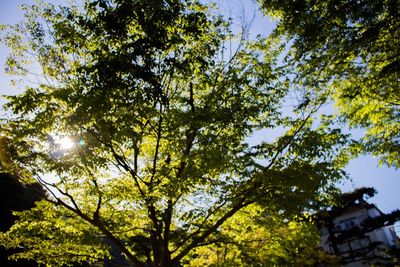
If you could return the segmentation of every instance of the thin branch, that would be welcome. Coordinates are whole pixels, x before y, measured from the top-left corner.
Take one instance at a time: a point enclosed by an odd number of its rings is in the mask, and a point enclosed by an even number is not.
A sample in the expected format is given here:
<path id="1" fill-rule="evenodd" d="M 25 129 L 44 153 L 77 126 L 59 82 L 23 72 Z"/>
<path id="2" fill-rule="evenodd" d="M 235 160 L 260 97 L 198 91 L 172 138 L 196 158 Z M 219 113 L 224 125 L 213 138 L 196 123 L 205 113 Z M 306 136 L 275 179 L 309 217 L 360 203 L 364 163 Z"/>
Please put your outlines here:
<path id="1" fill-rule="evenodd" d="M 118 154 L 115 150 L 112 144 L 104 141 L 100 138 L 92 131 L 88 129 L 84 129 L 99 141 L 99 142 L 111 150 L 111 152 L 118 165 L 122 167 L 125 171 L 129 172 L 134 179 L 134 180 L 139 191 L 144 198 L 145 194 L 139 183 L 138 179 L 142 182 L 144 182 L 142 178 L 138 175 L 136 171 L 131 168 L 124 157 Z"/>
<path id="2" fill-rule="evenodd" d="M 162 125 L 163 119 L 162 115 L 163 111 L 163 107 L 162 103 L 159 103 L 160 106 L 159 111 L 159 119 L 158 123 L 157 132 L 156 130 L 157 137 L 154 155 L 153 158 L 153 163 L 152 174 L 150 180 L 150 190 L 152 190 L 154 180 L 157 168 L 157 163 L 160 145 L 161 140 L 162 136 Z"/>
<path id="3" fill-rule="evenodd" d="M 95 187 L 98 192 L 99 197 L 98 197 L 96 210 L 95 211 L 93 215 L 93 220 L 99 220 L 100 216 L 100 211 L 102 203 L 102 194 L 95 179 L 91 180 L 93 181 Z"/>
<path id="4" fill-rule="evenodd" d="M 58 197 L 58 204 L 60 204 L 64 207 L 76 214 L 81 218 L 99 229 L 106 237 L 107 238 L 117 246 L 133 263 L 140 267 L 144 267 L 145 265 L 134 256 L 119 239 L 114 236 L 100 221 L 99 219 L 95 220 L 90 218 L 90 217 L 83 213 L 79 210 L 77 210 L 70 206 L 60 199 Z"/>
<path id="5" fill-rule="evenodd" d="M 214 214 L 224 206 L 226 205 L 227 201 L 226 199 L 224 202 L 219 205 L 211 211 L 209 213 L 203 220 L 197 230 L 193 232 L 180 242 L 172 252 L 172 253 L 176 252 L 180 248 L 189 240 L 200 233 L 203 228 L 205 224 L 213 214 Z"/>
<path id="6" fill-rule="evenodd" d="M 246 199 L 242 198 L 238 203 L 231 208 L 227 213 L 218 220 L 207 230 L 201 235 L 199 237 L 192 239 L 194 240 L 175 257 L 172 260 L 173 264 L 178 262 L 194 248 L 200 243 L 202 242 L 219 228 L 227 219 L 231 217 L 238 211 L 244 207 L 254 202 L 255 201 L 243 201 Z"/>
<path id="7" fill-rule="evenodd" d="M 285 149 L 290 146 L 293 141 L 295 138 L 301 131 L 305 126 L 313 114 L 315 114 L 321 107 L 324 103 L 323 101 L 312 110 L 309 113 L 303 120 L 301 124 L 296 130 L 290 137 L 284 145 L 279 149 L 277 151 L 272 159 L 269 164 L 265 167 L 264 166 L 264 171 L 269 170 L 275 163 L 278 158 Z"/>

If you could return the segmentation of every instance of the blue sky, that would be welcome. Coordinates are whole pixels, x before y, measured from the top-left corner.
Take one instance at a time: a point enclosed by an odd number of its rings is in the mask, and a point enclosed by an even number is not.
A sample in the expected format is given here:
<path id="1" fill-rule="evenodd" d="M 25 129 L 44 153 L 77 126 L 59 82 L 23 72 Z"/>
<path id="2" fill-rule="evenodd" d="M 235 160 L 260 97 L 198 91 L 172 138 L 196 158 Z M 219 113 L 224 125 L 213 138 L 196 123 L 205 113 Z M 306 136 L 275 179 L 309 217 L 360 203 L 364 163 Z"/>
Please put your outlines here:
<path id="1" fill-rule="evenodd" d="M 400 170 L 383 166 L 379 168 L 377 159 L 370 156 L 363 156 L 351 161 L 348 167 L 346 168 L 353 180 L 345 183 L 340 186 L 346 191 L 350 191 L 358 187 L 367 186 L 371 186 L 377 188 L 378 194 L 373 198 L 369 201 L 376 204 L 384 212 L 389 212 L 400 207 Z M 252 0 L 222 0 L 223 6 L 227 10 L 231 10 L 233 15 L 240 14 L 243 8 L 246 10 L 246 20 L 253 18 L 254 11 L 257 13 L 253 22 L 253 32 L 261 33 L 270 31 L 272 26 L 271 22 L 268 18 L 264 18 L 257 12 L 257 8 Z M 18 9 L 18 5 L 24 3 L 34 3 L 34 0 L 0 0 L 0 24 L 13 24 L 22 18 L 22 11 Z M 0 46 L 0 94 L 7 94 L 12 93 L 12 89 L 9 83 L 9 79 L 4 73 L 4 63 L 8 50 L 5 46 Z M 55 0 L 49 2 L 57 2 Z"/>

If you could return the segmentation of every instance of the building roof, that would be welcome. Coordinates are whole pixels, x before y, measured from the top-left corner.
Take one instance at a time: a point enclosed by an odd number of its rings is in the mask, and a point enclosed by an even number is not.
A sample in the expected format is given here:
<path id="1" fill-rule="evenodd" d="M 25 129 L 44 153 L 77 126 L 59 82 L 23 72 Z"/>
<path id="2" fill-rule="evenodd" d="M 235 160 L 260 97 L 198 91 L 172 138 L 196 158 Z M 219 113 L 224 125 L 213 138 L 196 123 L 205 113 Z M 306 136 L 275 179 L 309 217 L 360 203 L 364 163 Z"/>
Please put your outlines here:
<path id="1" fill-rule="evenodd" d="M 382 213 L 374 204 L 370 204 L 366 202 L 360 202 L 362 203 L 353 204 L 355 205 L 345 207 L 341 214 L 339 216 L 347 214 L 356 212 L 362 210 L 366 209 L 370 209 L 374 208 L 377 209 L 380 214 L 382 214 Z"/>

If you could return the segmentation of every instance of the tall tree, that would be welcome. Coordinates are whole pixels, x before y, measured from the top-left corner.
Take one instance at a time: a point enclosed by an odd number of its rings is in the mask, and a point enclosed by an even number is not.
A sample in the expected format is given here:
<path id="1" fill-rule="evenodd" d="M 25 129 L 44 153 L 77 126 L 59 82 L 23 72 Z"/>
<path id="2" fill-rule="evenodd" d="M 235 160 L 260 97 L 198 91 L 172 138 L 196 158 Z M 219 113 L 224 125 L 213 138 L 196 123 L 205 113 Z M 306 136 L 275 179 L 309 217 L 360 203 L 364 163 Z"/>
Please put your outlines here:
<path id="1" fill-rule="evenodd" d="M 26 8 L 26 22 L 5 28 L 3 40 L 12 50 L 6 70 L 21 77 L 26 87 L 23 93 L 8 97 L 8 117 L 2 119 L 1 127 L 3 168 L 40 182 L 51 195 L 31 210 L 19 213 L 20 220 L 6 233 L 0 236 L 1 243 L 9 247 L 24 245 L 27 249 L 15 257 L 32 258 L 53 266 L 80 261 L 95 262 L 111 256 L 112 249 L 120 251 L 131 266 L 178 266 L 196 248 L 218 241 L 223 225 L 242 209 L 251 205 L 262 207 L 266 213 L 290 217 L 310 207 L 331 190 L 333 182 L 345 175 L 341 168 L 347 161 L 340 148 L 348 143 L 347 136 L 325 123 L 318 126 L 313 120 L 318 104 L 307 113 L 290 112 L 285 102 L 288 90 L 280 79 L 281 69 L 275 67 L 280 50 L 273 38 L 248 40 L 245 29 L 237 35 L 231 32 L 229 23 L 197 1 L 161 0 L 102 0 L 85 2 L 82 6 L 56 7 L 44 4 Z M 249 138 L 259 129 L 272 132 L 262 142 Z"/>
<path id="2" fill-rule="evenodd" d="M 291 52 L 287 59 L 294 68 L 297 76 L 294 80 L 304 86 L 308 86 L 315 91 L 330 91 L 340 115 L 354 127 L 362 127 L 366 129 L 363 139 L 363 151 L 368 152 L 381 157 L 381 162 L 391 166 L 400 167 L 400 161 L 400 85 L 399 81 L 400 61 L 400 54 L 398 44 L 400 40 L 400 0 L 365 0 L 361 1 L 349 0 L 330 0 L 326 1 L 308 0 L 283 1 L 265 0 L 260 0 L 263 9 L 266 13 L 279 18 L 274 34 L 285 35 L 291 47 Z"/>

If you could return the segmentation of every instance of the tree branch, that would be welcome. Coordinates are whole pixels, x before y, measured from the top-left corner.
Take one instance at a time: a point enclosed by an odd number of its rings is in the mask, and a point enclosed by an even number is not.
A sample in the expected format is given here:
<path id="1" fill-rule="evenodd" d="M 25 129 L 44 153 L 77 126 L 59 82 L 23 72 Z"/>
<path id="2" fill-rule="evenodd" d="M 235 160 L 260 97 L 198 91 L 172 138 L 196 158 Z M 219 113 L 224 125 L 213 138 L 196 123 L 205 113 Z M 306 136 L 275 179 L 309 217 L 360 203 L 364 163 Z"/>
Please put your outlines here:
<path id="1" fill-rule="evenodd" d="M 208 229 L 201 235 L 193 240 L 189 245 L 185 248 L 175 257 L 172 260 L 173 263 L 177 263 L 194 248 L 199 244 L 203 242 L 206 238 L 216 231 L 227 219 L 231 217 L 238 211 L 242 208 L 254 202 L 255 201 L 249 201 L 247 202 L 243 200 L 245 199 L 241 199 L 238 203 L 231 208 L 227 213 L 218 220 Z"/>

